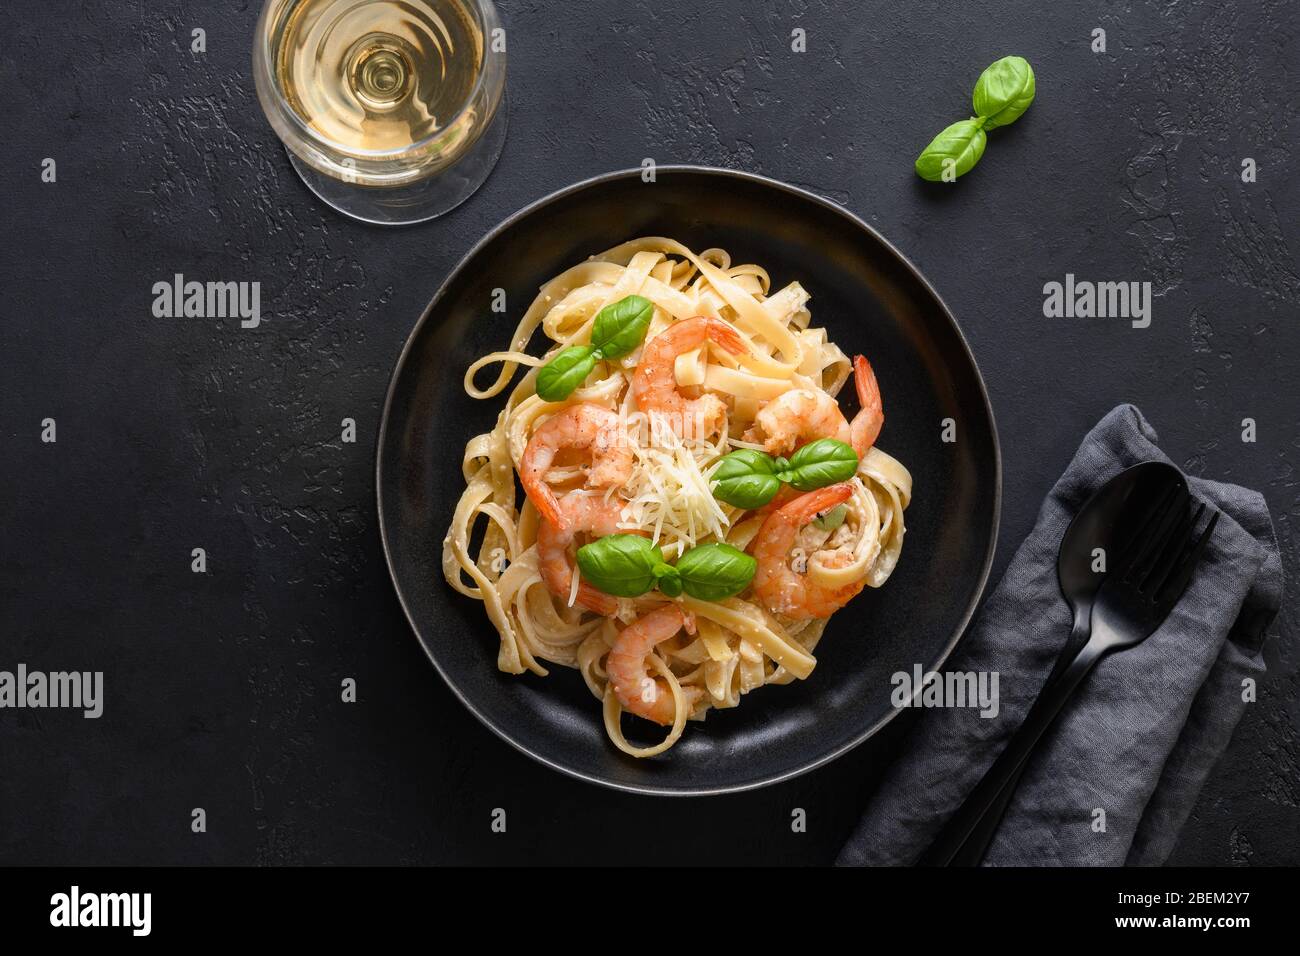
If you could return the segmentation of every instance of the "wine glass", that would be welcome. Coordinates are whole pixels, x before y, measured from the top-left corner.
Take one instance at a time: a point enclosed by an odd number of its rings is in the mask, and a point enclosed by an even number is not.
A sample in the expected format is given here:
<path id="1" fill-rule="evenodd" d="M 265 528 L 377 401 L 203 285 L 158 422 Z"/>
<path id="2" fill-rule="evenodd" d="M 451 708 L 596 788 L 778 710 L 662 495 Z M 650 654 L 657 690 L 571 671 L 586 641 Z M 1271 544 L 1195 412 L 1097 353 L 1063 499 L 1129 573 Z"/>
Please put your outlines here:
<path id="1" fill-rule="evenodd" d="M 505 35 L 491 0 L 267 0 L 258 21 L 253 48 L 253 73 L 260 103 L 300 177 L 317 196 L 343 214 L 371 223 L 394 225 L 424 222 L 454 209 L 482 184 L 497 162 L 506 136 L 505 79 Z"/>

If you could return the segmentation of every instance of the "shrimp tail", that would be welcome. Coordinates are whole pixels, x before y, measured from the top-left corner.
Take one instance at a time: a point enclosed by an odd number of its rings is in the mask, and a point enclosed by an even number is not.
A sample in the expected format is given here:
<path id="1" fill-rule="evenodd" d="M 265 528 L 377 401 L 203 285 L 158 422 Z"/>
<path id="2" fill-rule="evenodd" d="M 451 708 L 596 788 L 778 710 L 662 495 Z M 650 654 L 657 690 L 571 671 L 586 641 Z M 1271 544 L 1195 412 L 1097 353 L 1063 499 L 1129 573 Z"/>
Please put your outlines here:
<path id="1" fill-rule="evenodd" d="M 598 590 L 585 582 L 580 582 L 576 599 L 576 603 L 604 617 L 611 617 L 618 611 L 618 602 L 617 598 Z"/>
<path id="2" fill-rule="evenodd" d="M 721 319 L 708 319 L 708 337 L 712 342 L 731 354 L 736 355 L 746 353 L 748 349 L 745 340 L 736 329 Z"/>
<path id="3" fill-rule="evenodd" d="M 777 513 L 781 518 L 796 524 L 805 524 L 820 514 L 833 508 L 849 499 L 852 495 L 852 488 L 847 482 L 824 487 L 802 495 L 780 508 Z"/>
<path id="4" fill-rule="evenodd" d="M 851 424 L 852 444 L 859 457 L 865 455 L 878 437 L 884 422 L 883 403 L 877 379 L 870 363 L 864 355 L 858 354 L 853 361 L 855 386 L 861 409 Z"/>

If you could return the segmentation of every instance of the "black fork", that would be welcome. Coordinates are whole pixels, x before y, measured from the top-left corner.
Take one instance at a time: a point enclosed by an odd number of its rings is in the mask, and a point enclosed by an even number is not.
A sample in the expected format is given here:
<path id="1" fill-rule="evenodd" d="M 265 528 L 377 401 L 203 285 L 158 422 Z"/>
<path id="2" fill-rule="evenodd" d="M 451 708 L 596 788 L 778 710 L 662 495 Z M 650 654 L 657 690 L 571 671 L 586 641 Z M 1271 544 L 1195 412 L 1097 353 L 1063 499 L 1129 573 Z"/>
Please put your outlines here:
<path id="1" fill-rule="evenodd" d="M 1194 533 L 1207 508 L 1203 503 L 1191 515 L 1184 491 L 1173 488 L 1141 525 L 1105 580 L 1093 606 L 1091 638 L 1056 680 L 1047 684 L 1009 744 L 918 863 L 927 866 L 977 866 L 997 828 L 1007 801 L 999 799 L 1006 784 L 1015 779 L 1036 745 L 1084 679 L 1105 654 L 1137 645 L 1155 631 L 1184 593 L 1220 516 L 1215 512 L 1199 536 Z"/>

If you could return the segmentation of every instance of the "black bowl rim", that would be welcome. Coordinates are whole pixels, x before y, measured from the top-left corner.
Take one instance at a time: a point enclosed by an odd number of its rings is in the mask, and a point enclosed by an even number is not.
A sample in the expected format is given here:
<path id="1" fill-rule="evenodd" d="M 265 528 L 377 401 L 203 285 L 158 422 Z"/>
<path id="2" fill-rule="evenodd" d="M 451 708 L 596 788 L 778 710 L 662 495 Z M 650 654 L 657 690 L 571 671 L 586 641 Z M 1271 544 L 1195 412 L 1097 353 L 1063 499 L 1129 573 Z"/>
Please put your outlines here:
<path id="1" fill-rule="evenodd" d="M 895 707 L 844 745 L 792 769 L 741 784 L 699 788 L 671 788 L 623 783 L 584 772 L 526 747 L 482 713 L 446 674 L 417 624 L 400 585 L 386 528 L 382 460 L 397 382 L 415 341 L 449 286 L 486 245 L 522 219 L 564 197 L 617 180 L 644 175 L 641 167 L 601 173 L 556 190 L 520 208 L 482 236 L 451 270 L 408 335 L 392 371 L 385 398 L 375 450 L 375 472 L 377 515 L 382 546 L 392 584 L 412 632 L 437 672 L 461 703 L 489 730 L 518 751 L 548 767 L 570 777 L 610 789 L 639 795 L 685 797 L 718 795 L 748 791 L 788 781 L 830 763 L 874 736 L 904 709 Z M 1000 527 L 1003 473 L 1000 442 L 993 409 L 984 379 L 971 349 L 951 310 L 918 268 L 875 228 L 837 202 L 789 184 L 751 172 L 690 164 L 656 165 L 655 175 L 679 173 L 701 174 L 740 180 L 766 186 L 831 209 L 876 239 L 917 281 L 938 305 L 943 316 L 952 328 L 974 372 L 989 423 L 993 447 L 994 483 L 992 530 L 977 585 L 953 635 L 928 670 L 935 671 L 944 665 L 969 625 L 983 597 L 994 560 Z"/>

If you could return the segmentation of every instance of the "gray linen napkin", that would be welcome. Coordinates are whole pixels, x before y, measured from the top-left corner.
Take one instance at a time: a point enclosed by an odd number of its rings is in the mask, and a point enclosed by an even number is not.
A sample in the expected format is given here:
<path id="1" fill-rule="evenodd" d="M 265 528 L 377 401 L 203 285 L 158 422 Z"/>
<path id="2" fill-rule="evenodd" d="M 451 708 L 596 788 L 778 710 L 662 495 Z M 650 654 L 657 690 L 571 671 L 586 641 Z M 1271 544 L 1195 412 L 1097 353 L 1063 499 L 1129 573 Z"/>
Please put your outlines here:
<path id="1" fill-rule="evenodd" d="M 1078 691 L 1032 759 L 985 858 L 985 865 L 1155 865 L 1166 860 L 1203 784 L 1245 710 L 1243 680 L 1263 675 L 1261 622 L 1269 620 L 1281 604 L 1282 572 L 1271 521 L 1262 495 L 1240 487 L 1191 478 L 1191 494 L 1224 512 L 1186 594 L 1160 629 L 1137 647 L 1104 658 Z M 1055 567 L 1060 538 L 1077 509 L 1101 484 L 1128 466 L 1146 460 L 1168 460 L 1156 446 L 1157 435 L 1135 407 L 1123 404 L 1110 412 L 1087 436 L 1042 506 L 1036 524 L 944 670 L 998 672 L 1001 709 L 995 718 L 981 718 L 977 709 L 954 708 L 925 710 L 837 861 L 841 865 L 908 865 L 916 860 L 996 758 L 1038 695 L 1070 630 L 1070 611 L 1059 591 Z"/>

